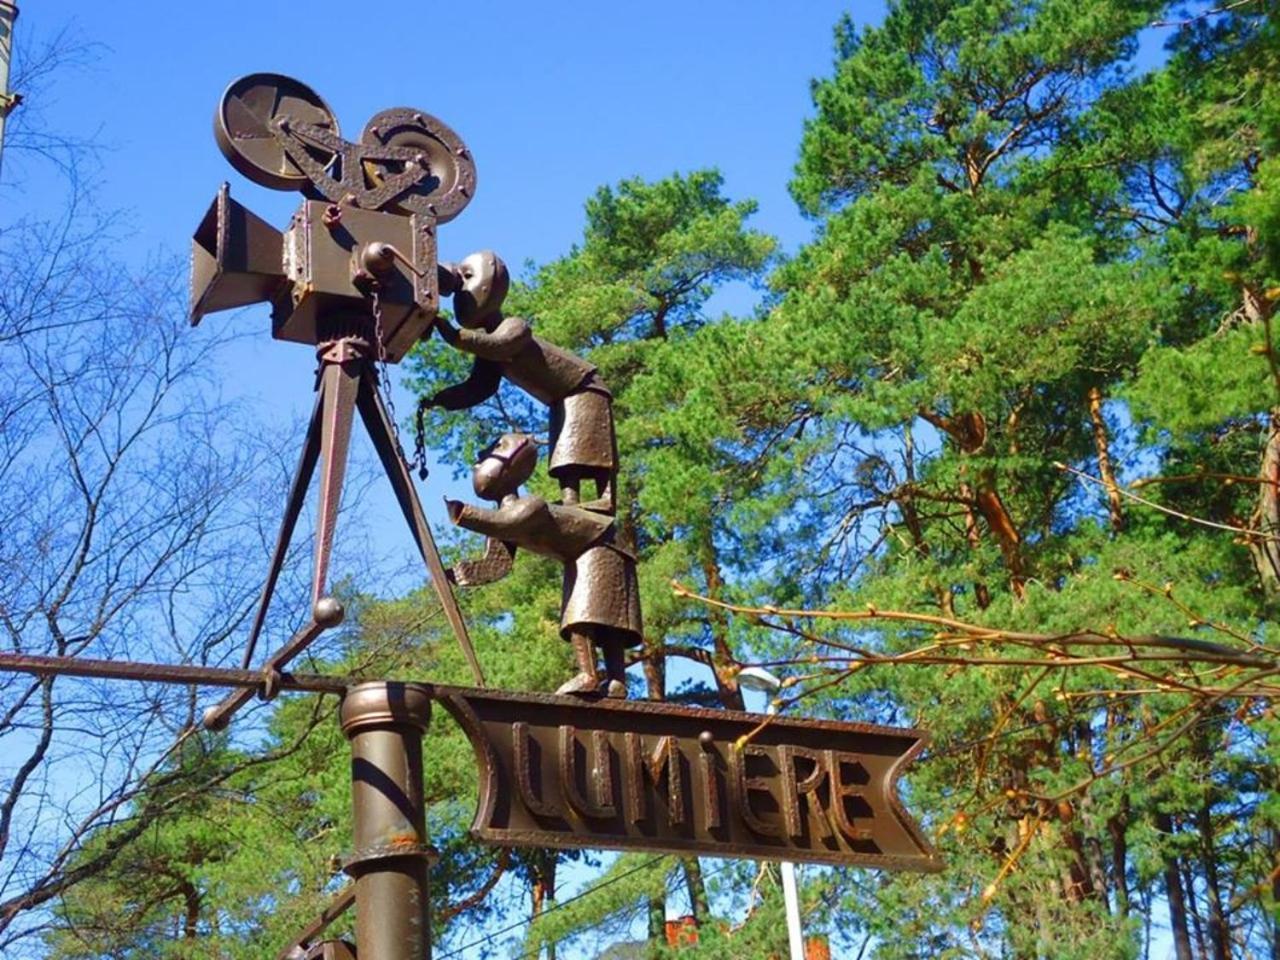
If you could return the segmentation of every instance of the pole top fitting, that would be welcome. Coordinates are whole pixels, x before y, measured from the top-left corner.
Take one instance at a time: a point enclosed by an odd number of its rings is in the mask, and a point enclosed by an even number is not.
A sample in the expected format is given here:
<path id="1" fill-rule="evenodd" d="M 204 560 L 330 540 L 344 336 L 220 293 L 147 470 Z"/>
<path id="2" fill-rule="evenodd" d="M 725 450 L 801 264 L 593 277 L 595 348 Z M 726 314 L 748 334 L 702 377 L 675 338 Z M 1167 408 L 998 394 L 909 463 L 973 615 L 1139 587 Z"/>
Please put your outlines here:
<path id="1" fill-rule="evenodd" d="M 376 681 L 350 687 L 343 699 L 340 710 L 340 722 L 345 736 L 351 737 L 361 730 L 371 726 L 403 726 L 425 731 L 429 725 L 431 710 L 431 687 L 425 684 Z"/>
<path id="2" fill-rule="evenodd" d="M 334 627 L 342 623 L 345 615 L 345 611 L 342 603 L 332 596 L 325 596 L 319 598 L 313 605 L 312 615 L 317 625 L 327 629 Z"/>

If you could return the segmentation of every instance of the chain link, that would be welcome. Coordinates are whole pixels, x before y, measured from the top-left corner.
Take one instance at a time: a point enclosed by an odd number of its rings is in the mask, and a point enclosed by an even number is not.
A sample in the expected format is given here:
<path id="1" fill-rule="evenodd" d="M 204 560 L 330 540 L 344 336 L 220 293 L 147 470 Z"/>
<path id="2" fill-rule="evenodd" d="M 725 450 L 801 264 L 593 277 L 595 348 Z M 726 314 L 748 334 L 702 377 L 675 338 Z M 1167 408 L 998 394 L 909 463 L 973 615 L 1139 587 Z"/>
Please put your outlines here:
<path id="1" fill-rule="evenodd" d="M 376 343 L 378 384 L 391 424 L 393 438 L 398 456 L 418 473 L 420 479 L 425 480 L 428 475 L 425 446 L 425 430 L 422 404 L 418 407 L 415 423 L 415 446 L 413 460 L 406 457 L 401 441 L 392 393 L 384 336 L 382 311 L 377 286 L 373 284 L 369 291 Z"/>

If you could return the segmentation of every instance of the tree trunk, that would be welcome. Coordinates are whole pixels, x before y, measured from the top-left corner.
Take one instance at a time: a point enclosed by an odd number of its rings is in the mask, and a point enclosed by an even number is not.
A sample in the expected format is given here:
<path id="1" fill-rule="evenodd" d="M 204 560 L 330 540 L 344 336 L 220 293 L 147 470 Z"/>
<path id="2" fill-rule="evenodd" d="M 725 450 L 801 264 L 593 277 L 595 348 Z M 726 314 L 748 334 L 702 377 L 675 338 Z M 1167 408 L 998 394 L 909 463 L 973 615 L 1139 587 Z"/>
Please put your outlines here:
<path id="1" fill-rule="evenodd" d="M 1271 960 L 1280 960 L 1280 914 L 1276 914 L 1273 909 L 1271 931 Z M 1271 860 L 1273 863 L 1280 862 L 1280 832 L 1273 826 L 1270 831 Z M 1280 871 L 1273 871 L 1271 881 L 1271 892 L 1273 904 L 1280 904 Z"/>
<path id="2" fill-rule="evenodd" d="M 959 488 L 959 494 L 965 503 L 965 521 L 964 526 L 966 541 L 970 549 L 976 551 L 980 546 L 981 540 L 977 517 L 973 504 L 974 500 L 972 488 L 966 483 L 962 483 Z M 990 603 L 990 593 L 987 584 L 982 581 L 975 581 L 973 585 L 975 603 L 980 610 L 986 610 Z"/>
<path id="3" fill-rule="evenodd" d="M 201 896 L 199 890 L 190 881 L 181 881 L 181 890 L 185 903 L 183 927 L 183 939 L 194 940 L 199 936 L 198 926 L 201 909 Z"/>
<path id="4" fill-rule="evenodd" d="M 704 878 L 700 867 L 700 863 L 697 857 L 682 858 L 681 862 L 685 875 L 692 912 L 696 926 L 701 927 L 710 915 L 708 898 Z"/>
<path id="5" fill-rule="evenodd" d="M 915 468 L 915 453 L 914 438 L 910 423 L 904 426 L 904 450 L 903 455 L 905 479 L 904 494 L 896 499 L 904 522 L 912 538 L 914 549 L 922 556 L 928 556 L 931 550 L 925 538 L 914 492 L 917 479 Z M 948 601 L 951 594 L 947 591 Z"/>
<path id="6" fill-rule="evenodd" d="M 543 850 L 536 861 L 535 878 L 532 889 L 531 924 L 536 924 L 538 919 L 554 901 L 556 893 L 556 874 L 558 855 L 554 850 Z M 547 953 L 547 960 L 556 960 L 556 942 L 548 940 L 545 944 Z"/>
<path id="7" fill-rule="evenodd" d="M 1021 550 L 1021 536 L 1000 495 L 994 469 L 986 467 L 981 469 L 972 494 L 973 508 L 982 518 L 998 546 L 1005 561 L 1011 590 L 1018 599 L 1024 598 L 1026 577 Z M 964 454 L 977 454 L 985 447 L 988 434 L 986 420 L 980 412 L 971 412 L 950 417 L 941 415 L 929 410 L 920 410 L 921 417 L 948 435 Z M 972 532 L 966 526 L 972 543 Z"/>
<path id="8" fill-rule="evenodd" d="M 1102 408 L 1103 397 L 1099 387 L 1093 385 L 1088 392 L 1088 405 L 1099 472 L 1107 494 L 1110 523 L 1114 533 L 1120 533 L 1124 528 L 1125 521 L 1121 495 L 1116 481 L 1109 450 L 1109 440 Z"/>
<path id="9" fill-rule="evenodd" d="M 1129 915 L 1129 894 L 1127 886 L 1127 826 L 1129 818 L 1129 804 L 1126 796 L 1122 811 L 1108 819 L 1107 828 L 1111 841 L 1111 854 L 1113 874 L 1113 884 L 1116 892 L 1115 903 L 1116 912 L 1123 918 Z"/>
<path id="10" fill-rule="evenodd" d="M 719 607 L 711 607 L 708 612 L 713 643 L 712 659 L 717 688 L 722 705 L 727 709 L 741 711 L 745 710 L 744 698 L 735 678 L 739 668 L 730 648 L 728 637 L 729 627 L 727 613 Z M 714 531 L 709 527 L 703 537 L 700 558 L 709 598 L 720 600 L 723 590 L 723 582 L 714 541 Z"/>
<path id="11" fill-rule="evenodd" d="M 1021 537 L 996 487 L 993 470 L 984 469 L 976 494 L 976 506 L 996 540 L 1008 570 L 1010 589 L 1019 600 L 1024 597 L 1026 577 L 1021 552 Z"/>
<path id="12" fill-rule="evenodd" d="M 1186 896 L 1185 904 L 1191 920 L 1191 928 L 1200 957 L 1205 958 L 1209 957 L 1209 950 L 1206 943 L 1204 926 L 1195 897 L 1194 878 L 1190 868 L 1186 862 L 1180 862 L 1183 886 Z"/>
<path id="13" fill-rule="evenodd" d="M 650 958 L 661 958 L 666 946 L 665 913 L 665 899 L 661 896 L 648 898 L 648 951 Z"/>
<path id="14" fill-rule="evenodd" d="M 1252 541 L 1250 545 L 1256 567 L 1265 592 L 1270 595 L 1280 594 L 1280 540 L 1274 539 L 1280 536 L 1280 408 L 1272 408 L 1269 427 L 1259 470 L 1259 489 L 1257 530 L 1261 539 Z"/>
<path id="15" fill-rule="evenodd" d="M 1219 877 L 1210 802 L 1207 796 L 1197 813 L 1197 827 L 1199 832 L 1208 907 L 1208 931 L 1213 960 L 1230 960 L 1230 931 L 1224 910 Z"/>
<path id="16" fill-rule="evenodd" d="M 1167 851 L 1164 855 L 1164 871 L 1165 889 L 1169 912 L 1171 934 L 1174 944 L 1176 960 L 1194 960 L 1184 892 L 1177 857 Z M 1161 834 L 1171 838 L 1174 832 L 1172 819 L 1168 813 L 1157 813 L 1155 817 L 1156 827 Z"/>

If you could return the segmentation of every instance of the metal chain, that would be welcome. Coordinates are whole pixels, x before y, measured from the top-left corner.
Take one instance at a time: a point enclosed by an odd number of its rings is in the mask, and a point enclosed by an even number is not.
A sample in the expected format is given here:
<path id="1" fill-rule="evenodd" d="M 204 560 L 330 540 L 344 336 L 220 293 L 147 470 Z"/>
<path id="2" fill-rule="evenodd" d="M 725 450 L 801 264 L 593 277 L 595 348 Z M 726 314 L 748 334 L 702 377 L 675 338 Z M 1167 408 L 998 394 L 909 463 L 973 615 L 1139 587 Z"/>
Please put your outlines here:
<path id="1" fill-rule="evenodd" d="M 423 406 L 419 404 L 415 420 L 415 446 L 412 460 L 406 457 L 400 438 L 399 427 L 393 399 L 383 332 L 383 318 L 377 284 L 370 286 L 369 294 L 374 325 L 374 333 L 377 344 L 377 368 L 379 388 L 390 419 L 393 438 L 398 456 L 416 471 L 421 480 L 426 480 L 428 475 L 425 446 L 425 428 L 423 420 Z"/>
<path id="2" fill-rule="evenodd" d="M 428 474 L 426 463 L 426 437 L 425 414 L 430 402 L 424 397 L 419 400 L 415 414 L 415 439 L 413 465 L 417 468 L 420 479 L 425 480 Z"/>

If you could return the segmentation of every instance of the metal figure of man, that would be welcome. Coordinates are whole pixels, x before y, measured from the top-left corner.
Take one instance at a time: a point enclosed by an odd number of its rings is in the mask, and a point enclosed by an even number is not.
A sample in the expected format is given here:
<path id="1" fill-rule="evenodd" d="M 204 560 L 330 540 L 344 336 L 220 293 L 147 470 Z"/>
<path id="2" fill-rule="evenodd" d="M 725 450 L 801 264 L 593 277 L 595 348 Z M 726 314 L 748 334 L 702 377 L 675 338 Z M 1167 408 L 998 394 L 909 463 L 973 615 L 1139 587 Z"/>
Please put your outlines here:
<path id="1" fill-rule="evenodd" d="M 435 324 L 445 342 L 476 357 L 467 380 L 438 391 L 427 404 L 454 411 L 472 407 L 495 395 L 504 377 L 547 405 L 551 410 L 549 474 L 561 484 L 563 503 L 613 515 L 616 507 L 617 454 L 611 394 L 592 363 L 533 335 L 529 323 L 520 317 L 504 317 L 501 309 L 509 287 L 509 275 L 505 264 L 491 250 L 470 255 L 455 267 L 460 284 L 453 301 L 460 329 L 440 317 Z M 581 482 L 587 478 L 595 480 L 596 500 L 581 502 Z"/>
<path id="2" fill-rule="evenodd" d="M 483 453 L 473 469 L 473 488 L 479 497 L 499 503 L 496 508 L 485 508 L 446 499 L 449 516 L 456 525 L 489 537 L 484 557 L 459 563 L 449 571 L 453 581 L 464 587 L 492 582 L 509 574 L 517 547 L 560 559 L 564 566 L 560 635 L 572 644 L 579 673 L 556 691 L 561 694 L 626 696 L 625 649 L 642 642 L 642 626 L 635 558 L 616 543 L 614 518 L 580 506 L 549 503 L 539 496 L 518 494 L 518 488 L 532 473 L 537 461 L 536 443 L 524 434 L 505 434 Z M 598 675 L 595 647 L 599 647 L 605 664 L 604 678 Z"/>

